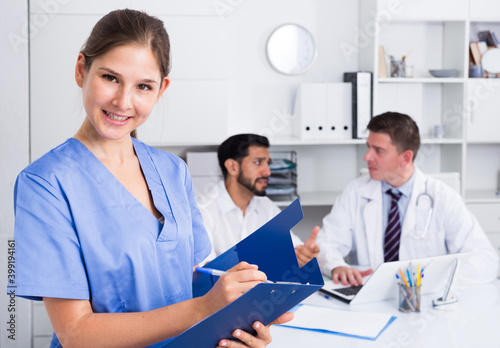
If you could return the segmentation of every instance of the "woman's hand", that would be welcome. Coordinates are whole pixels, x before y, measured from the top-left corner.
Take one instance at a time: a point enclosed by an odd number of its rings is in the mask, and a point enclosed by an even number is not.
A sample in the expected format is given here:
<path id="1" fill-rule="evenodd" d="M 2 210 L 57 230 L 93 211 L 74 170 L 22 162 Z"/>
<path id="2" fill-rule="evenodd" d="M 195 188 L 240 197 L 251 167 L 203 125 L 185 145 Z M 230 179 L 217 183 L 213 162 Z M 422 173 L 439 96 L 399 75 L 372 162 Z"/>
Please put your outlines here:
<path id="1" fill-rule="evenodd" d="M 258 266 L 249 264 L 245 262 L 241 262 L 219 278 L 212 289 L 205 295 L 205 302 L 208 307 L 210 312 L 215 312 L 224 307 L 258 284 L 267 280 L 266 274 L 258 270 Z M 232 335 L 238 340 L 232 340 L 224 339 L 219 342 L 219 347 L 234 347 L 238 348 L 247 347 L 257 348 L 264 347 L 271 342 L 270 325 L 284 323 L 293 319 L 293 313 L 285 313 L 268 326 L 265 326 L 261 323 L 257 321 L 252 324 L 256 332 L 254 335 L 241 330 L 235 330 Z"/>
<path id="2" fill-rule="evenodd" d="M 229 272 L 221 276 L 210 291 L 205 295 L 204 295 L 207 311 L 211 314 L 219 310 L 227 305 L 258 284 L 267 280 L 266 274 L 258 270 L 258 266 L 249 264 L 246 262 L 242 262 L 227 271 Z"/>
<path id="3" fill-rule="evenodd" d="M 266 347 L 272 340 L 270 332 L 270 326 L 274 324 L 280 324 L 285 323 L 293 319 L 293 313 L 287 312 L 275 320 L 274 322 L 267 326 L 262 325 L 262 323 L 258 322 L 254 322 L 253 327 L 256 331 L 255 335 L 246 332 L 241 330 L 237 330 L 233 331 L 233 336 L 237 339 L 236 341 L 230 340 L 225 339 L 220 341 L 217 348 L 223 347 L 236 348 L 255 348 Z"/>

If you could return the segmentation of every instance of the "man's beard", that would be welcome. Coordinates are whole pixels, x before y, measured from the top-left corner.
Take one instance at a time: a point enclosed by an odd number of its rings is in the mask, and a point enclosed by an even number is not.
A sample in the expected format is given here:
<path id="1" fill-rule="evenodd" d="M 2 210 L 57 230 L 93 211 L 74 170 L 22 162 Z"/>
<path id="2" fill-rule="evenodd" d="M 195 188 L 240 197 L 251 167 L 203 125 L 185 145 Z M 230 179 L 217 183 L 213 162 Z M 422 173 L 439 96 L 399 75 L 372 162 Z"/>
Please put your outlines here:
<path id="1" fill-rule="evenodd" d="M 257 196 L 265 196 L 266 192 L 265 187 L 263 190 L 259 190 L 256 188 L 256 184 L 258 180 L 263 179 L 269 179 L 266 177 L 261 177 L 256 179 L 253 184 L 249 181 L 251 180 L 246 178 L 243 175 L 242 171 L 240 169 L 237 180 L 239 184 L 240 184 Z"/>

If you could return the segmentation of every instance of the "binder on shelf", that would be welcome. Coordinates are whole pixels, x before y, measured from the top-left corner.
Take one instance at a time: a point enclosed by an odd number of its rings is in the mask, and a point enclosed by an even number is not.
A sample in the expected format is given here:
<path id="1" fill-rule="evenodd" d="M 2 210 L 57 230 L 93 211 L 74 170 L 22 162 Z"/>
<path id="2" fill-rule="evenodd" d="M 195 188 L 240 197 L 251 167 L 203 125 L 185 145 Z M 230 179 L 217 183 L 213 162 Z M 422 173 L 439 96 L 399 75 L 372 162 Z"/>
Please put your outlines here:
<path id="1" fill-rule="evenodd" d="M 293 122 L 293 135 L 303 139 L 312 139 L 325 138 L 326 106 L 326 91 L 324 83 L 306 83 L 300 85 L 295 102 Z"/>
<path id="2" fill-rule="evenodd" d="M 350 82 L 352 85 L 352 138 L 358 139 L 367 138 L 368 134 L 367 126 L 372 116 L 373 90 L 373 80 L 371 72 L 346 72 L 344 75 L 344 82 Z"/>
<path id="3" fill-rule="evenodd" d="M 351 87 L 350 83 L 340 82 L 342 83 L 330 83 L 326 84 L 327 92 L 326 91 L 327 99 L 327 137 L 331 139 L 352 139 L 352 124 L 351 103 L 352 105 Z"/>
<path id="4" fill-rule="evenodd" d="M 225 338 L 232 338 L 231 334 L 236 328 L 253 333 L 252 323 L 257 320 L 267 325 L 322 287 L 324 283 L 316 257 L 300 269 L 296 256 L 289 230 L 303 218 L 303 213 L 298 198 L 279 214 L 263 226 L 212 261 L 205 265 L 206 267 L 225 271 L 242 261 L 258 265 L 260 270 L 267 274 L 268 279 L 279 283 L 260 283 L 227 306 L 196 324 L 168 342 L 163 346 L 168 348 L 183 347 L 215 347 L 218 341 Z M 195 297 L 205 295 L 216 282 L 217 277 L 196 272 L 193 281 L 193 292 Z"/>

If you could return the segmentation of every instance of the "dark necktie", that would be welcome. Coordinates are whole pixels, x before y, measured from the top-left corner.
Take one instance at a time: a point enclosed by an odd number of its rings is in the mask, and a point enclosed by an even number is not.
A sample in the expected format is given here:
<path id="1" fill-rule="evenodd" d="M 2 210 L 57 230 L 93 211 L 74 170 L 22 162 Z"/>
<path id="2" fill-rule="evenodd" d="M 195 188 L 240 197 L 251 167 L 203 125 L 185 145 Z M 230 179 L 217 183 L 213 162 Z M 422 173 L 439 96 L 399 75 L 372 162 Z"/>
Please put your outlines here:
<path id="1" fill-rule="evenodd" d="M 390 195 L 392 199 L 391 202 L 391 206 L 388 218 L 387 228 L 386 229 L 384 241 L 384 262 L 396 261 L 399 260 L 399 251 L 400 241 L 401 227 L 400 220 L 399 211 L 397 203 L 401 196 L 401 192 L 397 191 L 394 194 L 390 189 L 385 192 Z"/>

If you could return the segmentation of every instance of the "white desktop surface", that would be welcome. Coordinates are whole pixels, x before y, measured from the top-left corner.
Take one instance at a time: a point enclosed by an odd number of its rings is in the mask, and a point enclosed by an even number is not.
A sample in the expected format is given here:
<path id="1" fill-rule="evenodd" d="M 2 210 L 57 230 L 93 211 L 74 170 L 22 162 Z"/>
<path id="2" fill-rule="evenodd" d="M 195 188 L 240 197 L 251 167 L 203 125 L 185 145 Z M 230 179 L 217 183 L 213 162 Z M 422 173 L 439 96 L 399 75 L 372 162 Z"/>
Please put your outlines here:
<path id="1" fill-rule="evenodd" d="M 268 347 L 273 348 L 310 347 L 382 347 L 387 348 L 410 347 L 500 347 L 500 279 L 493 283 L 477 286 L 459 287 L 459 302 L 456 310 L 437 310 L 432 308 L 431 299 L 441 296 L 438 294 L 421 296 L 421 313 L 403 313 L 398 311 L 396 299 L 354 306 L 350 306 L 335 299 L 327 299 L 318 291 L 302 303 L 333 307 L 339 309 L 366 312 L 388 313 L 398 318 L 374 341 L 343 336 L 339 335 L 291 328 L 273 325 L 271 329 L 273 341 Z"/>

